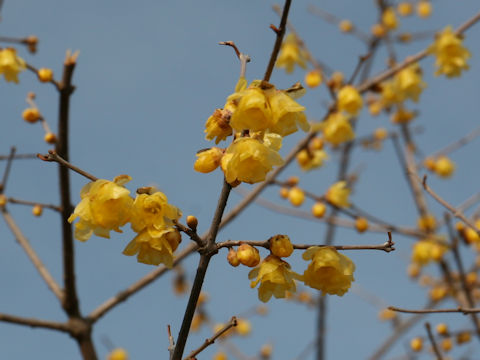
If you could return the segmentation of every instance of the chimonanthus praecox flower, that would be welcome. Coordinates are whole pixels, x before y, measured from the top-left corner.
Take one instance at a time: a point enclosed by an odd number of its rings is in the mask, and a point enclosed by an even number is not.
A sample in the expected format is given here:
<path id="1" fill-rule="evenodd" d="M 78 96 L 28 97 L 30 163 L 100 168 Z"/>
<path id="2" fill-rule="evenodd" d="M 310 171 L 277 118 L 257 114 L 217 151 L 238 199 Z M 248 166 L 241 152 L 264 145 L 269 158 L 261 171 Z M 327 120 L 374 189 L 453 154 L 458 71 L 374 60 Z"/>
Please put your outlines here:
<path id="1" fill-rule="evenodd" d="M 22 71 L 26 69 L 26 64 L 24 60 L 16 55 L 16 50 L 13 48 L 7 48 L 3 49 L 0 49 L 0 75 L 3 74 L 6 81 L 9 82 L 13 82 L 17 83 L 19 82 L 18 78 L 18 74 Z"/>
<path id="2" fill-rule="evenodd" d="M 143 263 L 155 265 L 162 263 L 171 268 L 173 265 L 173 253 L 176 249 L 181 241 L 181 235 L 173 226 L 175 220 L 179 219 L 182 215 L 179 209 L 168 203 L 168 199 L 162 192 L 153 190 L 148 194 L 146 193 L 137 195 L 133 207 L 133 215 L 131 221 L 132 229 L 139 234 L 128 244 L 123 253 L 130 256 L 137 254 L 137 260 Z"/>
<path id="3" fill-rule="evenodd" d="M 342 296 L 348 291 L 354 278 L 355 265 L 348 257 L 340 253 L 334 247 L 311 247 L 306 250 L 302 256 L 304 260 L 311 260 L 311 261 L 304 273 L 303 278 L 305 285 L 322 291 L 322 295 L 328 294 Z"/>
<path id="4" fill-rule="evenodd" d="M 126 189 L 123 185 L 131 180 L 131 177 L 127 175 L 120 175 L 115 178 L 113 182 L 108 180 L 100 179 L 85 185 L 81 190 L 81 200 L 68 220 L 71 224 L 78 216 L 80 219 L 75 225 L 75 238 L 81 241 L 85 241 L 89 239 L 93 233 L 98 236 L 109 238 L 109 233 L 111 229 L 117 232 L 122 232 L 119 228 L 124 225 L 130 220 L 132 213 L 133 200 L 130 196 L 130 191 Z"/>
<path id="5" fill-rule="evenodd" d="M 460 76 L 462 71 L 469 69 L 467 62 L 471 55 L 467 48 L 463 46 L 463 40 L 461 36 L 455 34 L 452 30 L 451 26 L 447 26 L 441 33 L 437 35 L 434 43 L 428 48 L 428 52 L 436 57 L 435 65 L 437 69 L 435 75 L 445 74 L 448 77 L 453 77 Z"/>
<path id="6" fill-rule="evenodd" d="M 272 295 L 277 298 L 285 298 L 287 291 L 292 292 L 296 292 L 296 287 L 294 279 L 301 280 L 301 276 L 290 270 L 290 265 L 275 255 L 269 255 L 264 259 L 260 265 L 252 270 L 248 275 L 249 279 L 257 279 L 251 282 L 251 287 L 255 288 L 260 281 L 260 286 L 258 289 L 258 297 L 262 302 L 266 302 L 270 299 Z"/>
<path id="7" fill-rule="evenodd" d="M 326 198 L 329 202 L 338 207 L 350 207 L 349 200 L 350 190 L 347 185 L 347 181 L 339 181 L 332 185 L 327 191 L 325 195 Z"/>
<path id="8" fill-rule="evenodd" d="M 304 51 L 301 50 L 299 46 L 299 41 L 294 33 L 289 33 L 285 38 L 282 44 L 280 52 L 277 59 L 276 66 L 280 68 L 285 68 L 286 72 L 289 73 L 293 72 L 295 64 L 304 69 L 306 68 L 306 60 Z"/>

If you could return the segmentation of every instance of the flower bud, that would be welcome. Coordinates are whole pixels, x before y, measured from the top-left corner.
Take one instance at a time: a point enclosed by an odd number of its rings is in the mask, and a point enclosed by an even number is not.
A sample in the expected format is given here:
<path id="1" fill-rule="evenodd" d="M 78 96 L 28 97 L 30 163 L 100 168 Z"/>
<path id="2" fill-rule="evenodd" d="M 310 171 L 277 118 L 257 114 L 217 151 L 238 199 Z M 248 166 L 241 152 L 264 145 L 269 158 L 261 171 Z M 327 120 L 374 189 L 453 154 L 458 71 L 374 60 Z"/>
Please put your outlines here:
<path id="1" fill-rule="evenodd" d="M 305 199 L 305 195 L 302 189 L 301 189 L 297 187 L 294 187 L 290 189 L 288 196 L 289 200 L 292 205 L 297 207 L 301 205 L 304 201 Z"/>
<path id="2" fill-rule="evenodd" d="M 275 235 L 269 239 L 270 246 L 270 250 L 273 255 L 280 257 L 289 257 L 293 252 L 293 246 L 288 236 L 286 235 Z"/>
<path id="3" fill-rule="evenodd" d="M 358 217 L 355 222 L 355 227 L 358 232 L 361 233 L 365 232 L 368 229 L 369 225 L 368 221 L 366 218 L 362 217 Z"/>
<path id="4" fill-rule="evenodd" d="M 254 267 L 258 265 L 260 261 L 260 257 L 259 253 L 257 249 L 247 244 L 243 244 L 238 247 L 237 252 L 237 256 L 240 263 L 246 266 L 250 267 Z"/>
<path id="5" fill-rule="evenodd" d="M 198 224 L 198 220 L 195 216 L 191 215 L 188 215 L 186 219 L 187 226 L 194 231 L 198 230 L 197 229 Z"/>
<path id="6" fill-rule="evenodd" d="M 353 23 L 349 20 L 341 20 L 339 24 L 339 28 L 342 32 L 347 33 L 351 32 L 353 29 Z"/>
<path id="7" fill-rule="evenodd" d="M 448 333 L 448 326 L 444 323 L 440 323 L 436 326 L 436 330 L 439 335 L 447 335 Z"/>
<path id="8" fill-rule="evenodd" d="M 311 210 L 314 217 L 321 218 L 325 215 L 326 211 L 326 205 L 322 202 L 318 202 L 313 205 Z"/>
<path id="9" fill-rule="evenodd" d="M 196 153 L 197 159 L 194 164 L 194 169 L 199 172 L 204 173 L 208 173 L 213 171 L 220 165 L 223 155 L 223 151 L 219 148 L 213 147 L 209 149 Z"/>
<path id="10" fill-rule="evenodd" d="M 240 264 L 240 260 L 238 259 L 237 252 L 232 248 L 231 248 L 228 253 L 227 256 L 227 260 L 231 266 L 236 267 Z"/>
<path id="11" fill-rule="evenodd" d="M 271 356 L 273 351 L 273 348 L 271 344 L 265 344 L 261 347 L 260 352 L 261 359 L 270 359 Z"/>
<path id="12" fill-rule="evenodd" d="M 380 38 L 385 36 L 386 32 L 386 28 L 381 24 L 374 24 L 371 28 L 371 33 L 376 37 Z"/>
<path id="13" fill-rule="evenodd" d="M 4 207 L 7 203 L 8 201 L 7 197 L 3 194 L 0 194 L 0 208 Z"/>
<path id="14" fill-rule="evenodd" d="M 441 341 L 440 345 L 443 351 L 448 352 L 453 348 L 452 338 L 446 338 Z"/>
<path id="15" fill-rule="evenodd" d="M 37 204 L 38 205 L 35 205 L 32 209 L 32 213 L 33 215 L 38 217 L 42 215 L 43 211 L 43 207 L 42 206 Z"/>
<path id="16" fill-rule="evenodd" d="M 31 53 L 36 53 L 37 50 L 38 38 L 37 36 L 31 35 L 32 36 L 28 36 L 24 41 L 28 48 L 28 51 Z"/>
<path id="17" fill-rule="evenodd" d="M 374 132 L 374 138 L 377 140 L 384 140 L 388 135 L 388 131 L 384 128 L 377 128 Z"/>
<path id="18" fill-rule="evenodd" d="M 116 348 L 109 353 L 107 357 L 107 360 L 128 360 L 129 358 L 127 351 L 122 348 Z"/>
<path id="19" fill-rule="evenodd" d="M 305 82 L 308 87 L 313 88 L 318 87 L 322 82 L 322 75 L 320 71 L 318 70 L 310 70 L 305 76 Z"/>
<path id="20" fill-rule="evenodd" d="M 56 134 L 49 132 L 45 134 L 44 139 L 45 142 L 51 144 L 55 144 L 57 140 Z"/>
<path id="21" fill-rule="evenodd" d="M 418 337 L 415 338 L 410 341 L 410 346 L 413 351 L 418 352 L 422 350 L 423 346 L 423 342 L 422 338 Z"/>
<path id="22" fill-rule="evenodd" d="M 282 198 L 287 199 L 289 194 L 289 189 L 285 187 L 283 187 L 281 188 L 279 193 Z"/>
<path id="23" fill-rule="evenodd" d="M 412 14 L 413 12 L 413 7 L 411 3 L 407 2 L 399 2 L 397 6 L 397 12 L 402 16 L 408 16 Z"/>
<path id="24" fill-rule="evenodd" d="M 250 322 L 247 319 L 239 318 L 237 320 L 237 325 L 235 328 L 236 332 L 240 335 L 243 336 L 248 336 L 251 331 L 251 326 Z"/>
<path id="25" fill-rule="evenodd" d="M 470 332 L 466 331 L 465 331 L 458 333 L 456 339 L 457 344 L 462 344 L 470 341 L 471 340 L 471 336 Z"/>
<path id="26" fill-rule="evenodd" d="M 432 11 L 432 6 L 430 2 L 425 0 L 421 0 L 417 5 L 417 15 L 422 18 L 426 18 L 430 16 Z"/>
<path id="27" fill-rule="evenodd" d="M 22 116 L 24 120 L 30 123 L 34 123 L 40 120 L 41 116 L 39 110 L 36 108 L 28 108 L 23 111 Z"/>
<path id="28" fill-rule="evenodd" d="M 41 83 L 42 82 L 49 82 L 53 80 L 53 71 L 50 69 L 46 68 L 42 68 L 38 70 L 37 75 Z"/>
<path id="29" fill-rule="evenodd" d="M 175 229 L 176 230 L 168 232 L 165 236 L 172 249 L 172 251 L 175 251 L 180 243 L 181 243 L 181 235 L 179 231 Z"/>

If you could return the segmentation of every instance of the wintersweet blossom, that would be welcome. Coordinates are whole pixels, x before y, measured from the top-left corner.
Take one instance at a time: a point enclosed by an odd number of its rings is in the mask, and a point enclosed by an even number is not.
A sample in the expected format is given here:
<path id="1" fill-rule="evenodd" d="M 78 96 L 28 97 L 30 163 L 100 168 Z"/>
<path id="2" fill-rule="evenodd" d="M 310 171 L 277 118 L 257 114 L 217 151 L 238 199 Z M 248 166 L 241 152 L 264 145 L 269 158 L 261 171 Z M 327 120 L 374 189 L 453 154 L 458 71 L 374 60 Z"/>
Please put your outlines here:
<path id="1" fill-rule="evenodd" d="M 451 176 L 455 170 L 455 165 L 453 161 L 449 158 L 446 156 L 440 156 L 435 162 L 434 171 L 437 175 L 443 178 L 447 178 Z"/>
<path id="2" fill-rule="evenodd" d="M 215 143 L 218 144 L 221 140 L 225 140 L 225 139 L 232 134 L 232 129 L 229 123 L 231 115 L 231 111 L 227 109 L 216 109 L 212 115 L 207 119 L 205 126 L 206 139 L 211 140 L 215 139 Z"/>
<path id="3" fill-rule="evenodd" d="M 251 283 L 251 288 L 256 287 L 260 281 L 260 285 L 258 291 L 258 297 L 262 302 L 266 302 L 273 296 L 276 298 L 286 298 L 286 292 L 296 292 L 296 287 L 294 279 L 301 280 L 301 276 L 290 270 L 290 265 L 275 255 L 268 255 L 259 266 L 250 271 L 248 276 L 250 280 L 255 279 Z"/>
<path id="4" fill-rule="evenodd" d="M 293 72 L 295 65 L 297 65 L 304 69 L 306 68 L 306 60 L 304 52 L 300 49 L 298 40 L 294 33 L 289 33 L 285 38 L 283 42 L 277 59 L 276 66 L 280 68 L 285 68 L 286 72 L 289 73 Z"/>
<path id="5" fill-rule="evenodd" d="M 460 76 L 462 71 L 470 68 L 466 61 L 471 57 L 469 50 L 463 46 L 463 39 L 452 31 L 452 27 L 448 25 L 441 33 L 437 35 L 435 41 L 428 49 L 429 53 L 435 56 L 435 65 L 437 69 L 435 75 L 445 74 L 448 77 L 453 77 Z"/>
<path id="6" fill-rule="evenodd" d="M 303 171 L 307 171 L 323 166 L 324 160 L 328 159 L 328 154 L 323 150 L 317 150 L 303 149 L 298 153 L 296 157 L 298 164 Z"/>
<path id="7" fill-rule="evenodd" d="M 267 173 L 275 166 L 282 165 L 284 162 L 278 152 L 268 147 L 259 140 L 253 138 L 245 137 L 236 140 L 228 147 L 221 161 L 221 166 L 227 181 L 231 184 L 238 181 L 252 184 L 265 180 Z"/>
<path id="8" fill-rule="evenodd" d="M 339 112 L 330 114 L 324 123 L 323 130 L 325 140 L 335 146 L 340 144 L 354 139 L 355 135 L 354 131 L 347 116 Z"/>
<path id="9" fill-rule="evenodd" d="M 334 247 L 311 247 L 306 250 L 302 256 L 304 260 L 312 260 L 303 275 L 305 285 L 322 291 L 322 295 L 328 294 L 342 296 L 348 291 L 354 278 L 355 265 L 348 257 L 340 253 Z"/>
<path id="10" fill-rule="evenodd" d="M 345 111 L 352 115 L 357 115 L 363 105 L 363 100 L 360 94 L 356 88 L 350 85 L 345 85 L 338 93 L 338 99 L 337 106 L 340 111 Z"/>
<path id="11" fill-rule="evenodd" d="M 13 48 L 6 48 L 2 50 L 0 48 L 0 75 L 3 74 L 6 81 L 9 82 L 13 82 L 17 83 L 19 82 L 18 78 L 18 74 L 26 69 L 26 64 L 24 60 L 16 55 L 16 50 Z"/>
<path id="12" fill-rule="evenodd" d="M 286 235 L 279 235 L 281 234 L 273 236 L 269 240 L 270 246 L 270 250 L 273 255 L 280 257 L 288 257 L 292 254 L 294 249 L 289 237 Z"/>
<path id="13" fill-rule="evenodd" d="M 349 207 L 350 205 L 349 200 L 350 190 L 347 186 L 346 181 L 339 181 L 332 185 L 327 191 L 325 195 L 326 198 L 329 202 L 338 207 Z"/>
<path id="14" fill-rule="evenodd" d="M 113 182 L 108 180 L 100 179 L 85 185 L 81 190 L 80 196 L 82 200 L 75 208 L 74 213 L 67 219 L 71 223 L 77 218 L 81 218 L 75 225 L 75 238 L 81 241 L 85 241 L 89 239 L 93 233 L 98 236 L 109 238 L 110 229 L 121 233 L 120 227 L 126 224 L 131 219 L 132 213 L 133 200 L 130 196 L 130 191 L 123 186 L 132 179 L 127 175 L 120 175 L 115 178 Z"/>
<path id="15" fill-rule="evenodd" d="M 194 169 L 199 172 L 204 173 L 208 173 L 213 171 L 220 165 L 223 154 L 223 150 L 216 147 L 211 147 L 213 148 L 201 151 L 196 154 L 197 158 L 194 164 Z"/>
<path id="16" fill-rule="evenodd" d="M 412 254 L 412 262 L 422 266 L 426 265 L 432 261 L 440 261 L 443 257 L 444 253 L 449 249 L 445 244 L 440 243 L 436 241 L 426 239 L 416 242 L 413 247 Z"/>

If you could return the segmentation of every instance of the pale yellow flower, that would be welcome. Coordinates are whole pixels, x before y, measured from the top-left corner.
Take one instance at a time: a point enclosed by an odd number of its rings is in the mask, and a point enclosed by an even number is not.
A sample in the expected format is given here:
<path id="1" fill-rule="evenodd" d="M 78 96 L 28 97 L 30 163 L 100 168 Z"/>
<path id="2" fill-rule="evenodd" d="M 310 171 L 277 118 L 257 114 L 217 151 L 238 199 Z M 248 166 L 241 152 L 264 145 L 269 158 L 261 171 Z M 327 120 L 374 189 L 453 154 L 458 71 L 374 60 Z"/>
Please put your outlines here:
<path id="1" fill-rule="evenodd" d="M 358 114 L 363 105 L 363 100 L 360 94 L 356 88 L 350 85 L 345 85 L 347 86 L 342 87 L 338 93 L 338 99 L 337 106 L 340 111 L 345 111 L 354 116 Z"/>
<path id="2" fill-rule="evenodd" d="M 131 218 L 133 214 L 133 200 L 129 194 L 131 192 L 122 186 L 132 179 L 125 174 L 115 177 L 114 182 L 102 179 L 89 183 L 82 188 L 80 195 L 82 200 L 75 208 L 74 213 L 67 219 L 71 224 L 77 217 L 81 220 L 75 224 L 75 238 L 81 241 L 85 241 L 89 239 L 93 233 L 98 236 L 109 238 L 110 229 L 121 233 L 120 227 L 126 224 Z"/>
<path id="3" fill-rule="evenodd" d="M 349 200 L 350 190 L 347 186 L 346 181 L 339 181 L 332 185 L 327 191 L 325 195 L 326 198 L 329 202 L 338 207 L 349 207 L 350 205 Z"/>
<path id="4" fill-rule="evenodd" d="M 0 75 L 3 74 L 6 81 L 9 82 L 13 82 L 17 83 L 19 82 L 18 78 L 18 74 L 26 69 L 26 64 L 24 60 L 16 55 L 16 50 L 13 48 L 6 48 L 4 49 L 0 49 Z"/>
<path id="5" fill-rule="evenodd" d="M 199 172 L 204 173 L 208 173 L 213 171 L 220 165 L 223 154 L 223 150 L 218 148 L 214 147 L 207 150 L 201 151 L 196 154 L 197 158 L 194 164 L 194 169 Z"/>
<path id="6" fill-rule="evenodd" d="M 304 52 L 300 49 L 298 40 L 294 33 L 289 33 L 285 38 L 283 42 L 277 59 L 276 66 L 280 68 L 285 68 L 286 72 L 289 73 L 293 72 L 295 65 L 297 65 L 304 69 L 306 68 L 306 61 Z"/>
<path id="7" fill-rule="evenodd" d="M 440 261 L 445 253 L 449 249 L 446 245 L 429 239 L 416 242 L 413 247 L 412 256 L 412 262 L 413 262 L 421 266 L 427 265 L 430 261 Z"/>
<path id="8" fill-rule="evenodd" d="M 328 294 L 342 296 L 348 291 L 354 278 L 355 265 L 348 257 L 340 253 L 334 247 L 311 247 L 306 250 L 302 256 L 304 260 L 312 260 L 303 275 L 305 285 L 322 291 L 322 295 Z"/>
<path id="9" fill-rule="evenodd" d="M 339 112 L 329 114 L 323 125 L 323 131 L 325 140 L 335 146 L 339 145 L 339 144 L 353 140 L 355 138 L 355 134 L 352 127 L 348 117 L 343 114 Z"/>
<path id="10" fill-rule="evenodd" d="M 213 140 L 215 137 L 215 143 L 218 144 L 221 140 L 225 140 L 225 139 L 232 134 L 232 129 L 229 123 L 231 116 L 232 112 L 227 109 L 216 109 L 214 113 L 207 119 L 205 126 L 206 140 Z"/>

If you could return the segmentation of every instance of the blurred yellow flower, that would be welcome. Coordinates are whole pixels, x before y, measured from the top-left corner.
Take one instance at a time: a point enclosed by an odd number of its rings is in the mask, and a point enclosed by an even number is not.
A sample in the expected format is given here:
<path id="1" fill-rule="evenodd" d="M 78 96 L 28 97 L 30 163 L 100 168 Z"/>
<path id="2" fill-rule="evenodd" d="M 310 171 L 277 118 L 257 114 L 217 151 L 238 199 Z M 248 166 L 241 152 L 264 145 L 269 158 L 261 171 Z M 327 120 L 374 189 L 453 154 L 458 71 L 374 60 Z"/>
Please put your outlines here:
<path id="1" fill-rule="evenodd" d="M 401 101 L 406 99 L 410 99 L 416 102 L 419 100 L 419 97 L 423 90 L 427 86 L 422 77 L 422 71 L 418 63 L 409 66 L 402 70 L 397 74 L 395 75 L 394 80 L 396 87 L 398 95 Z"/>
<path id="2" fill-rule="evenodd" d="M 334 247 L 311 247 L 306 250 L 302 256 L 304 260 L 312 260 L 303 274 L 305 285 L 322 291 L 322 295 L 328 294 L 342 296 L 348 291 L 354 278 L 355 265 L 348 257 L 339 253 Z"/>
<path id="3" fill-rule="evenodd" d="M 469 69 L 467 62 L 471 55 L 467 48 L 463 46 L 463 42 L 462 38 L 454 33 L 451 26 L 447 26 L 440 34 L 437 34 L 435 41 L 428 49 L 429 53 L 436 57 L 435 65 L 437 69 L 435 75 L 445 74 L 448 77 L 453 77 L 460 76 L 462 71 Z"/>
<path id="4" fill-rule="evenodd" d="M 127 223 L 131 218 L 132 214 L 133 200 L 129 195 L 130 191 L 126 189 L 123 185 L 132 179 L 127 175 L 120 175 L 115 178 L 114 182 L 102 179 L 86 184 L 80 191 L 81 200 L 68 220 L 71 224 L 77 217 L 81 219 L 75 225 L 75 238 L 81 241 L 85 241 L 89 239 L 93 233 L 98 236 L 109 238 L 109 233 L 111 229 L 117 232 L 122 232 L 119 228 Z"/>
<path id="5" fill-rule="evenodd" d="M 346 85 L 339 90 L 338 95 L 338 99 L 337 106 L 340 111 L 345 111 L 354 116 L 358 114 L 363 105 L 363 100 L 360 94 L 355 87 L 350 85 Z"/>
<path id="6" fill-rule="evenodd" d="M 430 2 L 426 0 L 422 0 L 418 2 L 417 7 L 417 15 L 422 18 L 426 18 L 430 16 L 432 11 L 432 6 Z"/>
<path id="7" fill-rule="evenodd" d="M 288 198 L 290 202 L 292 205 L 297 207 L 302 205 L 305 199 L 305 195 L 304 191 L 300 188 L 295 186 L 296 187 L 292 187 L 289 191 Z"/>
<path id="8" fill-rule="evenodd" d="M 24 60 L 16 55 L 16 50 L 13 48 L 6 48 L 4 49 L 0 49 L 0 75 L 3 74 L 6 81 L 9 82 L 13 82 L 17 83 L 19 82 L 18 78 L 18 74 L 26 69 L 26 64 Z"/>
<path id="9" fill-rule="evenodd" d="M 392 7 L 388 7 L 383 11 L 382 16 L 382 23 L 385 27 L 385 28 L 389 30 L 393 30 L 397 28 L 398 26 L 398 21 L 394 10 Z"/>
<path id="10" fill-rule="evenodd" d="M 232 129 L 229 123 L 231 117 L 232 111 L 225 109 L 216 109 L 212 115 L 207 119 L 205 126 L 206 140 L 213 140 L 215 137 L 215 143 L 218 144 L 221 140 L 225 140 L 225 139 L 232 134 Z"/>
<path id="11" fill-rule="evenodd" d="M 413 5 L 409 2 L 405 2 L 407 1 L 398 3 L 397 8 L 399 15 L 404 16 L 408 16 L 412 14 L 413 12 Z"/>
<path id="12" fill-rule="evenodd" d="M 346 181 L 339 181 L 332 185 L 327 191 L 325 195 L 327 201 L 338 207 L 349 207 L 350 205 L 349 200 L 350 190 L 347 186 Z"/>
<path id="13" fill-rule="evenodd" d="M 427 265 L 430 261 L 440 261 L 443 257 L 444 253 L 448 250 L 447 246 L 438 242 L 431 240 L 422 240 L 415 243 L 413 247 L 412 256 L 412 262 L 413 262 L 421 266 Z"/>
<path id="14" fill-rule="evenodd" d="M 287 136 L 297 131 L 299 126 L 303 131 L 307 131 L 311 128 L 304 113 L 305 108 L 292 99 L 285 91 L 277 90 L 273 93 L 269 94 L 269 101 L 272 109 L 272 113 L 274 120 L 274 125 L 269 128 L 271 132 L 276 133 L 282 136 Z"/>
<path id="15" fill-rule="evenodd" d="M 329 114 L 323 125 L 323 131 L 325 140 L 335 146 L 340 144 L 354 139 L 355 134 L 349 120 L 347 116 L 339 112 Z"/>
<path id="16" fill-rule="evenodd" d="M 231 184 L 239 181 L 252 184 L 265 180 L 266 174 L 275 166 L 283 165 L 284 161 L 278 153 L 256 139 L 245 137 L 236 139 L 227 149 L 222 159 L 221 164 L 223 170 L 227 181 Z"/>
<path id="17" fill-rule="evenodd" d="M 315 69 L 310 71 L 306 73 L 304 80 L 307 86 L 311 88 L 313 88 L 317 87 L 321 84 L 323 79 L 322 77 L 322 73 L 318 70 Z"/>
<path id="18" fill-rule="evenodd" d="M 128 360 L 129 358 L 128 354 L 126 350 L 122 348 L 117 348 L 113 350 L 107 355 L 107 360 Z"/>
<path id="19" fill-rule="evenodd" d="M 451 176 L 455 170 L 455 166 L 454 162 L 447 157 L 445 156 L 441 156 L 436 159 L 434 167 L 434 172 L 439 176 L 443 178 L 447 178 Z"/>
<path id="20" fill-rule="evenodd" d="M 276 66 L 280 68 L 285 68 L 286 72 L 289 73 L 293 72 L 295 65 L 297 65 L 304 69 L 306 68 L 306 58 L 304 52 L 300 49 L 299 45 L 299 41 L 294 33 L 289 33 L 285 38 L 283 42 L 277 59 Z"/>
<path id="21" fill-rule="evenodd" d="M 266 302 L 270 299 L 272 295 L 276 298 L 286 298 L 286 291 L 293 292 L 297 291 L 294 279 L 301 280 L 301 276 L 290 270 L 290 265 L 278 257 L 273 255 L 268 255 L 259 266 L 250 271 L 248 276 L 250 280 L 257 278 L 251 282 L 251 287 L 255 288 L 260 281 L 260 286 L 258 289 L 258 297 L 262 302 Z"/>

